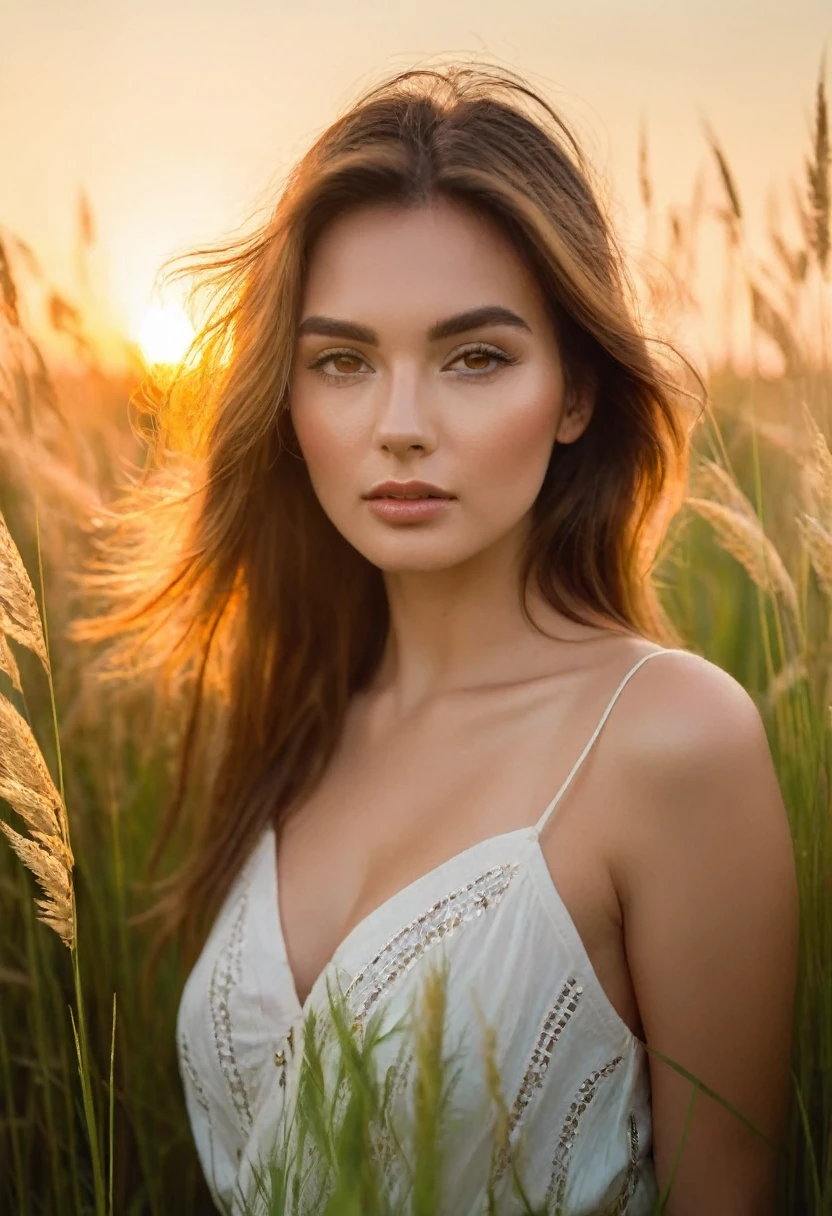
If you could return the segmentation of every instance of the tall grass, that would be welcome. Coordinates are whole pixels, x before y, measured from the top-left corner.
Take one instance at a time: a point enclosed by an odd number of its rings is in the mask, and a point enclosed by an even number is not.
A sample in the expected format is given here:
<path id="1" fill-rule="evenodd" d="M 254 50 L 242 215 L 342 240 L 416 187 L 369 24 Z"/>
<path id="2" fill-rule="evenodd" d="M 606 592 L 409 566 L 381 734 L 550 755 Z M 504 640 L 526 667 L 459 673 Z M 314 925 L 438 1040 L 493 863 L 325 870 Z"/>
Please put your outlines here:
<path id="1" fill-rule="evenodd" d="M 0 593 L 0 693 L 16 717 L 6 716 L 31 758 L 24 786 L 41 792 L 26 820 L 17 787 L 0 788 L 4 823 L 42 848 L 45 834 L 70 887 L 38 856 L 22 853 L 51 885 L 48 909 L 35 904 L 32 879 L 8 848 L 0 856 L 0 1211 L 63 1216 L 213 1211 L 188 1129 L 175 1056 L 174 1021 L 184 975 L 174 947 L 167 949 L 152 990 L 143 981 L 148 939 L 133 919 L 147 900 L 147 859 L 162 805 L 169 791 L 179 728 L 175 690 L 164 700 L 143 684 L 117 694 L 90 684 L 78 654 L 63 641 L 64 627 L 80 607 L 70 573 L 88 552 L 90 535 L 125 469 L 142 465 L 138 362 L 119 375 L 103 373 L 80 311 L 53 291 L 30 250 L 0 229 L 0 509 L 22 557 L 15 573 L 37 571 L 36 592 L 23 591 L 30 634 Z M 666 605 L 688 646 L 733 674 L 755 698 L 765 723 L 790 820 L 800 885 L 801 937 L 788 1132 L 778 1187 L 778 1212 L 832 1214 L 832 455 L 832 387 L 826 319 L 830 301 L 828 110 L 822 70 L 815 92 L 814 134 L 801 182 L 794 185 L 798 238 L 772 225 L 768 260 L 758 262 L 747 244 L 742 196 L 726 154 L 708 127 L 704 133 L 718 192 L 710 206 L 726 236 L 726 315 L 749 324 L 757 354 L 779 355 L 781 375 L 763 375 L 757 358 L 743 371 L 729 361 L 710 372 L 710 406 L 692 435 L 694 454 L 688 500 L 673 521 L 655 573 Z M 641 274 L 645 300 L 658 311 L 695 312 L 696 241 L 708 209 L 701 176 L 690 207 L 667 215 L 667 245 L 655 214 L 646 134 L 640 147 L 640 180 L 653 243 Z M 79 372 L 56 371 L 31 336 L 21 283 L 42 293 L 50 324 L 72 348 Z M 343 1210 L 373 1211 L 372 1178 L 343 1175 L 343 1160 L 371 1160 L 335 1152 L 329 1183 Z M 441 1089 L 423 1089 L 422 1161 L 435 1152 Z M 361 1143 L 373 1124 L 366 1111 L 346 1106 L 342 1144 Z M 289 1164 L 272 1163 L 272 1209 L 289 1211 Z M 421 1212 L 434 1202 L 436 1170 L 424 1163 L 419 1176 Z M 45 801 L 60 825 L 37 819 Z M 187 841 L 171 841 L 170 865 Z M 361 1061 L 341 1039 L 345 1060 Z M 34 616 L 45 625 L 41 647 Z"/>
<path id="2" fill-rule="evenodd" d="M 21 834 L 5 822 L 0 822 L 0 829 L 18 858 L 35 877 L 43 893 L 36 901 L 38 919 L 53 929 L 71 955 L 75 1002 L 69 1011 L 83 1107 L 96 1216 L 112 1211 L 112 1187 L 106 1197 L 96 1108 L 91 1091 L 90 1057 L 77 945 L 77 922 L 72 873 L 74 864 L 64 797 L 60 747 L 46 621 L 39 615 L 35 593 L 22 560 L 0 512 L 0 667 L 23 698 L 19 669 L 7 639 L 12 638 L 40 659 L 48 681 L 56 743 L 61 792 L 55 787 L 29 724 L 5 696 L 0 695 L 0 793 L 28 831 Z M 112 1086 L 110 1094 L 110 1123 L 112 1127 Z"/>

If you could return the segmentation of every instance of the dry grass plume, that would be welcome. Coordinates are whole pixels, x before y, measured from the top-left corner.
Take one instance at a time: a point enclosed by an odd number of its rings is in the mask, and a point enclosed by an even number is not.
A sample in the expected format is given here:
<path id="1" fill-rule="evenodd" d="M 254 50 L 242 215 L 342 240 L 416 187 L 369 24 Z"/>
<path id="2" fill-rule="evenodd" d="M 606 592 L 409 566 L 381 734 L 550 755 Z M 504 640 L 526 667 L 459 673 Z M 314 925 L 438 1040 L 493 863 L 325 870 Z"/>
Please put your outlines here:
<path id="1" fill-rule="evenodd" d="M 795 619 L 799 620 L 799 608 L 797 594 L 792 580 L 778 552 L 759 524 L 754 522 L 746 515 L 722 503 L 700 498 L 687 498 L 687 505 L 710 523 L 721 547 L 738 561 L 758 586 L 779 596 L 785 601 Z"/>
<path id="2" fill-rule="evenodd" d="M 810 456 L 801 469 L 801 487 L 805 510 L 799 513 L 797 523 L 804 547 L 821 589 L 828 600 L 832 604 L 832 457 L 825 437 L 815 421 L 807 405 L 803 405 L 804 418 L 813 438 Z"/>
<path id="3" fill-rule="evenodd" d="M 72 875 L 73 860 L 64 805 L 29 725 L 4 695 L 0 694 L 0 794 L 20 817 L 31 835 L 25 837 L 0 820 L 0 828 L 19 858 L 35 877 L 44 892 L 44 897 L 36 900 L 39 918 L 54 929 L 69 948 L 74 947 L 74 917 Z M 18 669 L 7 640 L 11 638 L 37 655 L 51 679 L 47 647 L 34 591 L 19 553 L 0 512 L 0 668 L 8 674 L 15 688 L 22 692 Z"/>

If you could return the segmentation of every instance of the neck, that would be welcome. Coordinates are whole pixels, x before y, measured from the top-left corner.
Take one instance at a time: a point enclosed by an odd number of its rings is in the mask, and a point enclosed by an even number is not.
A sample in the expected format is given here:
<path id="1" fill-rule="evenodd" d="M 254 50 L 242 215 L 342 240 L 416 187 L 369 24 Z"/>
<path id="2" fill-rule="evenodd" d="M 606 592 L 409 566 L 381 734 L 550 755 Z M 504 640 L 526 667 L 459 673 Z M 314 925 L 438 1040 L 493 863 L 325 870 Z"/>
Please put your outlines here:
<path id="1" fill-rule="evenodd" d="M 528 612 L 538 628 L 529 623 L 523 612 L 516 554 L 505 550 L 481 554 L 467 563 L 438 571 L 386 572 L 385 579 L 390 611 L 390 626 L 385 653 L 373 683 L 373 692 L 383 693 L 392 713 L 403 717 L 449 693 L 518 682 L 556 670 L 572 643 L 622 629 L 599 620 L 597 625 L 579 625 L 550 606 L 531 583 L 527 595 Z"/>

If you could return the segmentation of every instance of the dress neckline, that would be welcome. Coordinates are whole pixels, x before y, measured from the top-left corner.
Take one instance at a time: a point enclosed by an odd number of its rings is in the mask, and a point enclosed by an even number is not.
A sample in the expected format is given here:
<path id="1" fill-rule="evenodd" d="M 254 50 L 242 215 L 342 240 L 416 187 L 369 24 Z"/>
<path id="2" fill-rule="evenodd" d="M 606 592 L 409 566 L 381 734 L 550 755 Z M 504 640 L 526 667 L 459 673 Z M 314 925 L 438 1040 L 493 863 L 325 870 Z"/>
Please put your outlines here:
<path id="1" fill-rule="evenodd" d="M 517 858 L 519 863 L 532 858 L 531 870 L 536 877 L 535 884 L 556 927 L 581 963 L 596 992 L 600 1014 L 620 1034 L 624 1033 L 633 1044 L 641 1044 L 615 1008 L 598 980 L 581 937 L 553 879 L 540 844 L 541 833 L 598 737 L 620 694 L 639 668 L 651 659 L 663 654 L 678 653 L 675 649 L 660 647 L 642 656 L 630 667 L 612 695 L 592 734 L 562 785 L 535 824 L 493 834 L 459 851 L 411 881 L 365 915 L 338 944 L 312 985 L 305 1000 L 301 1001 L 289 961 L 279 904 L 276 835 L 274 826 L 269 823 L 263 835 L 269 853 L 268 868 L 274 935 L 280 963 L 286 974 L 296 1017 L 305 1017 L 308 1008 L 320 985 L 361 932 L 365 931 L 391 908 L 410 897 L 427 882 L 478 850 L 513 840 L 527 842 L 530 847 L 525 857 Z"/>
<path id="2" fill-rule="evenodd" d="M 415 878 L 365 915 L 341 940 L 313 983 L 305 1000 L 301 1002 L 288 958 L 279 904 L 275 829 L 271 824 L 265 829 L 262 842 L 268 849 L 268 901 L 271 911 L 274 944 L 281 968 L 285 975 L 292 1005 L 292 1022 L 303 1021 L 321 985 L 362 933 L 366 931 L 391 908 L 413 896 L 422 886 L 455 864 L 483 849 L 505 842 L 519 841 L 521 852 L 511 854 L 510 860 L 527 869 L 545 914 L 581 969 L 582 982 L 589 985 L 594 995 L 593 1003 L 598 1016 L 617 1037 L 625 1039 L 629 1049 L 642 1050 L 643 1043 L 622 1018 L 600 983 L 577 927 L 554 881 L 540 843 L 540 823 L 493 834 L 466 847 Z"/>
<path id="3" fill-rule="evenodd" d="M 296 1016 L 305 1015 L 309 1005 L 320 984 L 361 932 L 365 931 L 393 906 L 411 896 L 427 882 L 478 850 L 500 842 L 528 838 L 540 852 L 540 857 L 548 874 L 548 866 L 540 849 L 538 825 L 531 825 L 496 833 L 467 846 L 415 878 L 372 909 L 353 926 L 341 940 L 314 981 L 305 1000 L 301 1001 L 296 981 L 289 962 L 279 903 L 276 838 L 274 826 L 268 825 L 264 834 L 269 854 L 269 871 L 276 944 L 289 981 L 290 992 Z"/>

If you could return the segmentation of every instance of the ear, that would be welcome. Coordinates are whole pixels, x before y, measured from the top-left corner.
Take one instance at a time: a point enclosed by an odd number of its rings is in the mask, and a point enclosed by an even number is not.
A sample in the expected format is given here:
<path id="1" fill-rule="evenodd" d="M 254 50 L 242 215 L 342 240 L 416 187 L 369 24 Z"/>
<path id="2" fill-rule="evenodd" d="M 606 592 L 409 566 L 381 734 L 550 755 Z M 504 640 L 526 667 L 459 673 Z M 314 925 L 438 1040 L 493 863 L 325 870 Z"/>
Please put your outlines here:
<path id="1" fill-rule="evenodd" d="M 580 384 L 567 393 L 563 412 L 561 416 L 556 434 L 556 442 L 567 444 L 574 442 L 583 434 L 591 419 L 595 404 L 598 382 L 597 372 L 589 371 L 584 376 Z"/>

